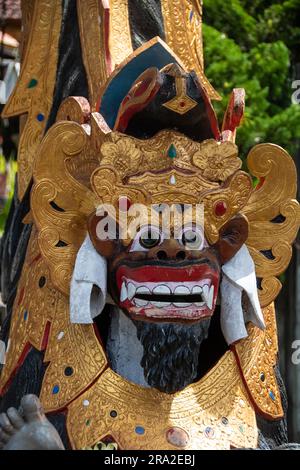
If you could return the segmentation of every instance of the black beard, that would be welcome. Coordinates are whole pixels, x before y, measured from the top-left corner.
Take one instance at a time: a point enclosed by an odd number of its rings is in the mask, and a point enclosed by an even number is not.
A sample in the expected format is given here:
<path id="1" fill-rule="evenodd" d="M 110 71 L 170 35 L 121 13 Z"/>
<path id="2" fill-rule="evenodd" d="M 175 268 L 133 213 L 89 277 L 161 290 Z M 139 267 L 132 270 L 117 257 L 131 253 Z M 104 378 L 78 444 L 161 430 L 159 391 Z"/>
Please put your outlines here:
<path id="1" fill-rule="evenodd" d="M 181 390 L 191 383 L 196 379 L 197 375 L 200 345 L 207 336 L 210 323 L 210 319 L 205 319 L 196 324 L 191 325 L 172 323 L 163 323 L 159 324 L 140 321 L 134 321 L 137 329 L 137 336 L 144 348 L 144 352 L 141 364 L 144 370 L 144 375 L 146 380 L 149 385 L 165 393 L 174 393 Z"/>

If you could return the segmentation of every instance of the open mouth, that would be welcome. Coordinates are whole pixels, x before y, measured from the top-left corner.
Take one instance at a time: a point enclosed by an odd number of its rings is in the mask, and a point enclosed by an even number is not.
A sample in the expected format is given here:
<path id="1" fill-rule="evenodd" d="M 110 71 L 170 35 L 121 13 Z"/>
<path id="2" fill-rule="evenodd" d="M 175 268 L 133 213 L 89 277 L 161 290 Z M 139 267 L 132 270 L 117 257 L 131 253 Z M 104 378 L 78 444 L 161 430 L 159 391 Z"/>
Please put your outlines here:
<path id="1" fill-rule="evenodd" d="M 120 299 L 120 306 L 136 317 L 144 317 L 160 319 L 178 319 L 195 320 L 211 316 L 214 310 L 215 306 L 218 288 L 218 277 L 216 273 L 207 266 L 200 266 L 184 268 L 179 269 L 182 280 L 174 281 L 170 279 L 175 275 L 174 268 L 159 268 L 151 266 L 144 267 L 142 272 L 138 269 L 132 269 L 122 266 L 119 270 L 117 277 Z M 148 281 L 145 280 L 145 270 L 148 271 Z M 160 281 L 153 280 L 160 275 Z M 189 280 L 196 276 L 198 279 Z M 179 275 L 177 269 L 176 277 Z"/>

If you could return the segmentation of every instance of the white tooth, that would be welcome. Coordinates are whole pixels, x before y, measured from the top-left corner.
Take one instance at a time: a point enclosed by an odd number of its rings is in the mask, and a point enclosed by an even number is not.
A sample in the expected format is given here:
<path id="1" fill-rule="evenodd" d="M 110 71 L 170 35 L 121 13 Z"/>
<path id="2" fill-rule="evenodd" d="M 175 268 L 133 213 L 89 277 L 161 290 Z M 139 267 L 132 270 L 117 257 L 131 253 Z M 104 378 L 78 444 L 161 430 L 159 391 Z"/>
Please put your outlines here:
<path id="1" fill-rule="evenodd" d="M 149 294 L 151 293 L 150 289 L 146 286 L 140 286 L 136 289 L 136 293 L 134 294 Z"/>
<path id="2" fill-rule="evenodd" d="M 136 290 L 135 285 L 133 283 L 129 282 L 127 285 L 128 293 L 128 299 L 130 300 L 134 297 Z"/>
<path id="3" fill-rule="evenodd" d="M 151 305 L 153 305 L 155 307 L 161 308 L 170 306 L 171 305 L 170 302 L 165 302 L 155 301 L 151 301 Z"/>
<path id="4" fill-rule="evenodd" d="M 192 293 L 193 295 L 202 294 L 202 290 L 201 286 L 200 286 L 197 285 L 192 288 Z M 196 302 L 195 305 L 196 306 L 200 307 L 206 304 L 205 303 L 204 301 L 201 302 Z"/>
<path id="5" fill-rule="evenodd" d="M 209 295 L 209 299 L 207 303 L 208 308 L 211 309 L 212 309 L 213 302 L 214 292 L 214 287 L 213 284 L 210 288 Z"/>
<path id="6" fill-rule="evenodd" d="M 192 305 L 192 303 L 188 303 L 180 302 L 182 303 L 178 302 L 174 302 L 173 305 L 177 307 L 183 307 L 181 308 L 186 307 L 188 307 Z"/>
<path id="7" fill-rule="evenodd" d="M 174 294 L 179 295 L 189 295 L 190 293 L 190 291 L 187 286 L 181 285 L 180 285 L 176 287 L 174 291 Z M 173 302 L 174 306 L 179 307 L 187 307 L 191 305 L 191 302 L 185 302 L 187 303 L 181 302 Z"/>
<path id="8" fill-rule="evenodd" d="M 208 304 L 209 298 L 209 287 L 208 285 L 204 285 L 203 288 L 203 293 L 202 291 L 203 298 L 206 303 L 207 304 Z"/>
<path id="9" fill-rule="evenodd" d="M 201 286 L 197 285 L 193 286 L 192 290 L 192 294 L 202 294 L 202 290 Z"/>
<path id="10" fill-rule="evenodd" d="M 188 303 L 181 302 L 173 302 L 173 305 L 177 307 L 187 307 L 192 305 L 190 301 L 189 303 L 187 302 Z"/>
<path id="11" fill-rule="evenodd" d="M 145 300 L 136 298 L 134 300 L 135 305 L 139 307 L 143 307 L 147 305 L 148 305 L 149 302 Z"/>
<path id="12" fill-rule="evenodd" d="M 155 286 L 152 292 L 152 293 L 157 295 L 161 294 L 170 295 L 171 293 L 171 289 L 166 285 L 159 285 Z M 151 301 L 152 305 L 155 307 L 161 308 L 166 307 L 171 305 L 171 302 L 161 301 Z"/>
<path id="13" fill-rule="evenodd" d="M 163 294 L 167 295 L 171 294 L 171 289 L 166 285 L 158 285 L 152 290 L 153 294 Z"/>
<path id="14" fill-rule="evenodd" d="M 195 306 L 200 307 L 204 306 L 205 304 L 205 302 L 198 302 L 194 304 Z"/>
<path id="15" fill-rule="evenodd" d="M 146 286 L 139 286 L 136 290 L 135 295 L 139 293 L 140 294 L 149 294 L 151 293 L 149 288 Z M 143 299 L 140 299 L 135 297 L 134 300 L 135 305 L 139 307 L 143 307 L 147 305 L 148 305 L 149 302 Z"/>
<path id="16" fill-rule="evenodd" d="M 123 281 L 121 288 L 120 297 L 120 301 L 123 302 L 127 299 L 127 290 L 126 283 Z"/>
<path id="17" fill-rule="evenodd" d="M 178 294 L 185 295 L 189 295 L 190 293 L 190 291 L 188 287 L 183 285 L 180 285 L 175 288 L 174 293 L 175 294 L 180 295 Z"/>

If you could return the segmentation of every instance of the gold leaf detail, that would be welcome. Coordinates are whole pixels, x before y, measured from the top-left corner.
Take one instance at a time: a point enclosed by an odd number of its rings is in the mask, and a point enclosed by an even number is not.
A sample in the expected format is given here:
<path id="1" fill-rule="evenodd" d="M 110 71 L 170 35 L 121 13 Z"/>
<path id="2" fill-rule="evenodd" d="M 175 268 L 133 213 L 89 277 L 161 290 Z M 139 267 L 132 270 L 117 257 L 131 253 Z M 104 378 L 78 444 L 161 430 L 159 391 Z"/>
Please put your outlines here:
<path id="1" fill-rule="evenodd" d="M 101 164 L 103 165 L 112 164 L 115 169 L 122 175 L 120 176 L 126 176 L 129 172 L 133 173 L 138 172 L 142 157 L 140 151 L 133 143 L 132 139 L 124 137 L 124 138 L 119 140 L 115 143 L 107 142 L 102 145 L 101 150 L 102 155 Z"/>
<path id="2" fill-rule="evenodd" d="M 202 144 L 200 149 L 194 154 L 193 159 L 194 165 L 201 169 L 204 177 L 212 181 L 224 181 L 237 170 L 241 168 L 242 163 L 238 156 L 238 151 L 236 146 L 230 142 L 226 142 L 219 144 L 213 139 Z"/>

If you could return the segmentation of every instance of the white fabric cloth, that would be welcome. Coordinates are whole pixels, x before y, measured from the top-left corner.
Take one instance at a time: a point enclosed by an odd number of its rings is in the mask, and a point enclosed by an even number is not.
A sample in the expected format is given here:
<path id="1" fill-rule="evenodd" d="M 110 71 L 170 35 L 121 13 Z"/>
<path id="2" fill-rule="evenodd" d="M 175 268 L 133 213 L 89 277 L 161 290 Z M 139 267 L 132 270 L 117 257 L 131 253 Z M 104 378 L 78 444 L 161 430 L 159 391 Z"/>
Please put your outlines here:
<path id="1" fill-rule="evenodd" d="M 71 283 L 70 294 L 70 315 L 71 323 L 89 324 L 93 323 L 93 319 L 101 313 L 107 301 L 107 264 L 106 259 L 97 253 L 90 239 L 89 235 L 87 235 L 77 255 Z"/>
<path id="2" fill-rule="evenodd" d="M 0 364 L 5 364 L 6 349 L 5 344 L 1 339 L 0 341 Z"/>
<path id="3" fill-rule="evenodd" d="M 246 245 L 243 245 L 233 258 L 222 267 L 223 274 L 220 287 L 221 301 L 221 327 L 224 337 L 229 345 L 239 340 L 248 336 L 245 324 L 250 321 L 255 325 L 261 329 L 265 329 L 265 324 L 259 301 L 256 282 L 255 267 L 254 263 Z"/>
<path id="4" fill-rule="evenodd" d="M 137 336 L 136 327 L 129 317 L 126 316 L 121 309 L 115 306 L 111 308 L 110 313 L 111 318 L 106 350 L 112 369 L 124 378 L 134 383 L 144 387 L 149 387 L 145 379 L 143 369 L 141 365 L 141 361 L 143 356 L 143 347 Z"/>

